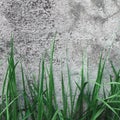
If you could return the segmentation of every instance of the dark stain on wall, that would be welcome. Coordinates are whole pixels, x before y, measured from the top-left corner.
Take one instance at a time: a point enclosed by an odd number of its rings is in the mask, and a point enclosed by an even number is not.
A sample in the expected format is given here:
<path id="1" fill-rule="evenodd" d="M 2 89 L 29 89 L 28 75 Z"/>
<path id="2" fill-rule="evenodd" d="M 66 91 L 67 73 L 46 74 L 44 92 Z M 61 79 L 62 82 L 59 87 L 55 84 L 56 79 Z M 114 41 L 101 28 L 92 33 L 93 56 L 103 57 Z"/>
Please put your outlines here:
<path id="1" fill-rule="evenodd" d="M 35 24 L 36 22 L 38 23 L 39 21 L 39 23 L 48 20 L 51 15 L 51 10 L 52 6 L 50 1 L 48 0 L 40 0 L 32 1 L 34 0 L 23 1 L 19 1 L 21 2 L 17 1 L 13 0 L 13 1 L 7 3 L 7 5 L 4 11 L 4 14 L 8 21 L 14 25 L 14 27 L 17 26 L 25 25 L 33 23 Z"/>
<path id="2" fill-rule="evenodd" d="M 118 8 L 120 11 L 120 5 L 118 4 L 118 0 L 112 0 Z"/>
<path id="3" fill-rule="evenodd" d="M 107 17 L 103 17 L 99 15 L 91 15 L 86 9 L 84 5 L 81 4 L 83 3 L 78 2 L 80 3 L 73 2 L 69 4 L 71 9 L 70 10 L 70 14 L 68 14 L 72 17 L 70 18 L 73 19 L 73 22 L 70 28 L 72 30 L 75 26 L 76 28 L 76 23 L 77 25 L 78 21 L 84 21 L 85 23 L 85 20 L 89 22 L 91 22 L 89 23 L 94 25 L 96 24 L 101 26 L 102 28 L 103 24 L 109 19 Z M 98 7 L 99 8 L 97 9 L 102 8 L 102 10 L 105 14 L 105 7 L 104 0 L 91 0 L 91 1 L 94 5 Z"/>
<path id="4" fill-rule="evenodd" d="M 116 42 L 120 42 L 120 35 L 116 33 L 116 37 L 115 40 Z"/>
<path id="5" fill-rule="evenodd" d="M 8 4 L 8 5 L 5 9 L 4 14 L 7 19 L 8 20 L 10 21 L 8 22 L 15 24 L 15 25 L 20 23 L 20 22 L 22 18 L 22 9 L 21 8 L 22 4 L 18 2 L 13 1 L 9 3 Z"/>
<path id="6" fill-rule="evenodd" d="M 71 10 L 70 11 L 73 16 L 74 16 L 76 22 L 77 21 L 78 21 L 81 15 L 81 13 L 84 13 L 85 11 L 84 5 L 83 7 L 80 3 L 78 4 L 79 3 L 76 4 L 75 2 L 75 4 L 71 6 Z"/>
<path id="7" fill-rule="evenodd" d="M 84 14 L 85 16 L 86 11 L 85 7 L 80 3 L 73 2 L 75 3 L 70 3 L 69 5 L 71 9 L 70 8 L 69 14 L 71 17 L 72 20 L 73 18 L 73 22 L 70 28 L 71 29 L 73 29 L 76 25 L 77 23 Z"/>
<path id="8" fill-rule="evenodd" d="M 92 17 L 95 22 L 96 23 L 100 23 L 102 26 L 106 21 L 108 19 L 101 17 L 103 16 L 98 15 L 100 16 L 94 16 Z"/>
<path id="9" fill-rule="evenodd" d="M 104 8 L 104 0 L 91 0 L 91 2 L 95 4 L 98 8 Z"/>

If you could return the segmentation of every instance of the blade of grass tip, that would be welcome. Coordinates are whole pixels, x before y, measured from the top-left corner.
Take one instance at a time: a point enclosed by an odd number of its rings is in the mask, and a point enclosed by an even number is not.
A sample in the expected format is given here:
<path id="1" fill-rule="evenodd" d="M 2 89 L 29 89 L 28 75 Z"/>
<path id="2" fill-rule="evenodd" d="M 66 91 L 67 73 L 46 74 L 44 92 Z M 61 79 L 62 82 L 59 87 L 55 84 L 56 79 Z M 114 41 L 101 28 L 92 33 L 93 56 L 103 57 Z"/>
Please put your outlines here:
<path id="1" fill-rule="evenodd" d="M 50 113 L 49 111 L 50 119 L 52 116 L 51 115 L 53 111 L 52 107 L 53 103 L 52 100 L 53 102 L 53 97 L 54 95 L 53 90 L 54 92 L 54 88 L 53 83 L 54 85 L 53 80 L 53 72 L 51 66 L 50 68 L 49 81 L 49 93 L 48 91 L 49 99 L 49 109 Z"/>
<path id="2" fill-rule="evenodd" d="M 55 107 L 58 108 L 56 98 L 55 88 L 54 83 L 53 70 L 53 57 L 55 45 L 55 40 L 57 33 L 55 33 L 55 35 L 53 39 L 53 42 L 51 46 L 52 46 L 51 49 L 51 57 L 50 61 L 51 59 L 50 64 L 50 74 L 51 82 L 53 87 L 53 91 L 54 97 L 53 95 L 54 99 Z"/>
<path id="3" fill-rule="evenodd" d="M 8 103 L 12 101 L 17 95 L 17 90 L 16 79 L 16 75 L 15 70 L 18 63 L 18 61 L 15 65 L 14 60 L 14 50 L 13 41 L 13 37 L 11 37 L 11 48 L 10 57 L 8 59 L 9 70 L 8 73 L 8 81 L 7 85 L 8 83 L 7 87 L 8 85 L 7 89 L 7 93 L 9 97 Z M 14 105 L 10 106 L 10 110 L 11 108 L 12 110 L 10 113 L 10 119 L 13 118 L 11 119 L 16 120 L 18 116 L 18 112 L 17 114 L 18 110 L 18 104 L 17 100 L 12 104 Z"/>
<path id="4" fill-rule="evenodd" d="M 98 94 L 99 88 L 99 87 L 96 83 L 100 84 L 101 83 L 101 79 L 99 78 L 101 78 L 101 74 L 99 73 L 101 73 L 102 63 L 102 55 L 101 55 L 99 64 L 98 69 L 97 77 L 96 82 L 94 86 L 92 98 L 94 100 L 96 100 Z"/>
<path id="5" fill-rule="evenodd" d="M 3 85 L 2 96 L 2 98 L 5 90 L 5 86 L 7 85 L 7 93 L 6 94 L 8 99 L 9 96 L 8 103 L 10 103 L 17 95 L 17 89 L 16 82 L 15 69 L 17 65 L 17 64 L 18 63 L 14 64 L 14 56 L 13 41 L 13 37 L 11 37 L 11 42 L 10 40 L 11 44 L 11 50 L 10 55 L 8 59 L 8 67 L 7 72 L 5 78 L 4 84 Z M 13 115 L 16 120 L 17 118 L 16 119 L 17 115 L 17 107 L 18 109 L 17 103 L 17 99 L 11 107 L 10 105 L 10 109 L 12 109 L 12 111 L 10 115 L 10 117 L 11 119 Z M 14 112 L 14 116 L 13 114 Z"/>
<path id="6" fill-rule="evenodd" d="M 102 55 L 100 59 L 101 59 L 100 62 L 101 60 L 100 65 L 101 63 L 100 67 L 101 65 L 100 70 L 100 75 L 98 72 L 98 78 L 97 83 L 101 85 L 103 75 L 104 67 L 105 69 L 106 58 L 102 63 Z M 100 85 L 98 90 L 99 92 L 100 89 Z"/>
<path id="7" fill-rule="evenodd" d="M 33 73 L 33 77 L 32 75 L 33 79 L 33 81 L 32 85 L 37 93 L 39 92 L 39 84 L 38 86 L 36 79 L 36 77 Z"/>
<path id="8" fill-rule="evenodd" d="M 89 63 L 87 53 L 87 49 L 86 52 L 86 78 L 87 84 L 86 95 L 89 99 L 88 101 L 87 99 L 87 104 L 90 102 L 88 102 L 90 99 L 90 96 L 91 92 L 89 91 L 91 91 L 89 79 L 89 69 L 88 71 Z"/>
<path id="9" fill-rule="evenodd" d="M 53 42 L 51 46 L 50 60 L 50 69 L 49 73 L 50 71 L 49 76 L 49 114 L 51 119 L 51 116 L 53 113 L 52 114 L 53 110 L 53 106 L 52 108 L 53 102 L 54 101 L 55 108 L 57 108 L 57 104 L 55 90 L 54 83 L 53 70 L 53 57 L 54 51 L 55 39 L 54 41 L 55 37 L 53 40 Z"/>
<path id="10" fill-rule="evenodd" d="M 10 69 L 10 62 L 9 62 L 10 60 L 9 59 L 12 59 L 14 61 L 13 46 L 13 36 L 11 34 L 11 45 L 10 43 L 11 47 L 10 58 L 8 58 L 8 62 L 9 64 L 7 70 L 3 84 L 2 95 L 2 99 L 4 94 L 6 83 L 7 85 L 7 81 L 8 73 Z"/>
<path id="11" fill-rule="evenodd" d="M 44 59 L 42 59 L 42 62 L 41 75 L 39 88 L 39 95 L 42 95 L 43 91 L 43 87 L 44 79 L 45 70 L 44 65 Z"/>
<path id="12" fill-rule="evenodd" d="M 89 82 L 89 76 L 88 65 L 89 65 L 88 60 L 87 51 L 86 54 L 86 75 L 87 73 L 86 78 L 87 82 Z"/>
<path id="13" fill-rule="evenodd" d="M 17 94 L 16 81 L 15 69 L 18 63 L 18 61 L 15 65 L 14 63 L 14 59 L 13 48 L 13 40 L 11 40 L 12 42 L 11 41 L 12 46 L 11 44 L 11 49 L 10 58 L 8 60 L 9 65 L 8 78 L 8 85 L 9 87 L 9 83 L 10 85 L 13 90 L 15 97 Z M 11 93 L 12 95 L 12 90 Z M 11 82 L 11 80 L 12 80 L 12 81 Z"/>
<path id="14" fill-rule="evenodd" d="M 97 100 L 98 97 L 101 86 L 101 85 L 103 74 L 104 69 L 106 60 L 106 58 L 103 62 L 102 59 L 102 54 L 101 54 L 99 63 L 97 77 L 96 82 L 93 89 L 92 98 L 92 104 L 94 109 L 93 110 L 91 120 L 93 120 L 93 118 L 97 110 L 97 108 L 98 98 Z"/>
<path id="15" fill-rule="evenodd" d="M 48 66 L 46 66 L 46 70 L 45 73 L 46 77 L 45 81 L 46 93 L 45 91 L 46 103 L 47 110 L 46 113 L 46 118 L 49 119 L 50 119 L 51 113 L 49 112 L 52 107 L 52 104 L 49 103 L 51 103 L 50 99 L 53 97 L 50 98 L 50 91 L 51 93 L 50 88 L 50 74 L 48 68 Z"/>
<path id="16" fill-rule="evenodd" d="M 85 81 L 84 70 L 84 61 L 85 59 L 83 54 L 82 60 L 82 64 L 81 75 L 81 87 L 82 87 Z"/>
<path id="17" fill-rule="evenodd" d="M 83 101 L 85 93 L 84 95 L 85 86 L 87 85 L 87 82 L 85 82 L 84 67 L 84 63 L 85 59 L 84 54 L 82 58 L 82 62 L 81 75 L 81 83 L 80 87 L 76 81 L 76 85 L 79 90 L 79 94 L 76 102 L 75 110 L 75 114 L 74 117 L 77 117 L 75 116 L 80 117 L 82 115 L 83 111 Z M 79 112 L 79 113 L 78 114 L 78 112 Z"/>
<path id="18" fill-rule="evenodd" d="M 67 72 L 68 82 L 68 86 L 70 98 L 70 112 L 72 118 L 73 112 L 73 95 L 72 86 L 71 79 L 71 75 L 68 63 L 68 52 L 66 48 L 66 58 L 67 68 Z"/>
<path id="19" fill-rule="evenodd" d="M 43 105 L 43 96 L 42 98 L 43 90 L 44 76 L 44 59 L 42 59 L 42 63 L 41 74 L 41 78 L 39 88 L 38 102 L 38 120 L 42 120 L 43 112 L 43 108 L 44 110 Z"/>
<path id="20" fill-rule="evenodd" d="M 40 79 L 41 73 L 41 69 L 40 64 L 41 66 L 41 60 L 39 63 L 38 76 L 38 81 L 37 79 L 38 83 L 39 86 L 40 83 Z"/>

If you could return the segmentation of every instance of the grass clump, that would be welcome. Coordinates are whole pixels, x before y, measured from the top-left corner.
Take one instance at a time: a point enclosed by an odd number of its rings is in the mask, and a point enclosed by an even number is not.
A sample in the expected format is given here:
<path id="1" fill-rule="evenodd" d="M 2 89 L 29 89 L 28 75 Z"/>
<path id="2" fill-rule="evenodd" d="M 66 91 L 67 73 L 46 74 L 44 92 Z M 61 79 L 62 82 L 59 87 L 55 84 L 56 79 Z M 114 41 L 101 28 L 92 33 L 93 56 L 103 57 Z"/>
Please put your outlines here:
<path id="1" fill-rule="evenodd" d="M 68 91 L 66 91 L 66 87 L 64 81 L 65 79 L 62 71 L 60 71 L 61 73 L 61 84 L 62 92 L 61 90 L 62 98 L 62 106 L 61 110 L 58 106 L 58 102 L 56 99 L 56 94 L 54 80 L 53 63 L 54 45 L 54 41 L 51 46 L 50 61 L 50 65 L 49 69 L 45 67 L 45 62 L 44 57 L 43 57 L 39 70 L 39 76 L 37 81 L 34 76 L 32 83 L 29 82 L 28 78 L 25 74 L 21 63 L 22 89 L 23 87 L 22 92 L 18 92 L 16 73 L 16 69 L 18 62 L 16 64 L 14 58 L 14 53 L 13 38 L 11 38 L 11 51 L 8 60 L 8 66 L 5 77 L 3 85 L 0 108 L 0 120 L 119 120 L 120 118 L 120 70 L 116 70 L 112 62 L 111 63 L 111 67 L 113 71 L 114 76 L 113 78 L 111 74 L 110 76 L 110 82 L 109 80 L 110 89 L 108 93 L 106 94 L 105 88 L 103 85 L 103 79 L 104 71 L 106 60 L 103 59 L 102 55 L 101 55 L 98 67 L 98 71 L 96 81 L 95 81 L 93 89 L 90 89 L 88 76 L 85 76 L 85 69 L 84 65 L 85 59 L 83 59 L 81 72 L 80 77 L 80 84 L 76 82 L 76 88 L 73 92 L 71 80 L 72 81 L 71 73 L 68 63 L 67 65 L 67 69 Z M 100 91 L 103 87 L 103 94 L 104 95 L 100 96 Z M 21 97 L 22 99 L 22 106 L 20 103 Z"/>

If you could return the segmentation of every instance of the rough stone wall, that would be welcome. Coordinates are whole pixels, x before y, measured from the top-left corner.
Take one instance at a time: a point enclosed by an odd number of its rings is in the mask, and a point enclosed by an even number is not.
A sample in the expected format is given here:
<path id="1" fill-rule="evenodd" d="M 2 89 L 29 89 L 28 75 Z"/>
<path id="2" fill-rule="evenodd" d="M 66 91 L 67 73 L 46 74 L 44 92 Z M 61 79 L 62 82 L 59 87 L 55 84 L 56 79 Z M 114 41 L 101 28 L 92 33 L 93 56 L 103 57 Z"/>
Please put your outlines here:
<path id="1" fill-rule="evenodd" d="M 55 42 L 55 51 L 54 58 L 55 74 L 59 76 L 60 65 L 62 60 L 63 65 L 65 65 L 66 53 L 66 48 L 68 48 L 70 66 L 72 70 L 72 75 L 78 75 L 80 70 L 82 54 L 83 51 L 86 50 L 88 54 L 89 62 L 89 70 L 92 71 L 90 75 L 93 79 L 96 75 L 98 59 L 100 54 L 101 50 L 109 48 L 112 43 L 111 55 L 111 59 L 114 60 L 116 65 L 119 66 L 119 61 L 120 54 L 119 50 L 120 46 L 120 0 L 0 0 L 0 90 L 2 85 L 3 77 L 4 72 L 5 74 L 7 58 L 9 53 L 10 47 L 10 37 L 12 32 L 14 34 L 15 54 L 16 60 L 22 61 L 24 67 L 27 74 L 37 73 L 39 63 L 42 53 L 46 53 L 46 61 L 49 60 L 49 53 L 51 40 L 57 31 L 57 36 Z M 60 79 L 56 77 L 56 81 L 57 91 L 60 91 Z"/>

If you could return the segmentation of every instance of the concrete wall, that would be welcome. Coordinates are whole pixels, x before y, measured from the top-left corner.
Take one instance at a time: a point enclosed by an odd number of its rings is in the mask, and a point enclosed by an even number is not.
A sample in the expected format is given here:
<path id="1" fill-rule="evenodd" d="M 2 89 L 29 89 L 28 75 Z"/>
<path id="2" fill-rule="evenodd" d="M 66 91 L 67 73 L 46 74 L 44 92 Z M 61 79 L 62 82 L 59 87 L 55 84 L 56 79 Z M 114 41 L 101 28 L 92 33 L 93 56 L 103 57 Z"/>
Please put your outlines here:
<path id="1" fill-rule="evenodd" d="M 6 69 L 6 65 L 7 59 L 10 49 L 10 37 L 12 32 L 14 34 L 15 48 L 15 54 L 16 60 L 22 61 L 24 67 L 27 74 L 35 73 L 36 74 L 38 70 L 38 66 L 42 53 L 46 53 L 46 61 L 49 61 L 49 56 L 50 44 L 55 32 L 58 33 L 56 38 L 55 45 L 54 63 L 55 69 L 55 74 L 59 76 L 60 62 L 61 60 L 64 66 L 65 65 L 66 53 L 66 48 L 68 48 L 70 68 L 71 68 L 73 76 L 78 75 L 80 70 L 82 54 L 82 51 L 87 50 L 89 61 L 89 66 L 90 74 L 91 78 L 95 78 L 96 74 L 98 59 L 101 50 L 109 48 L 113 42 L 113 45 L 111 51 L 111 59 L 115 61 L 116 66 L 119 66 L 120 48 L 120 0 L 0 0 L 0 84 L 2 84 L 4 74 Z M 60 79 L 56 77 L 56 81 L 57 91 L 60 91 Z M 18 76 L 20 76 L 18 69 Z M 75 76 L 75 80 L 77 79 Z"/>

